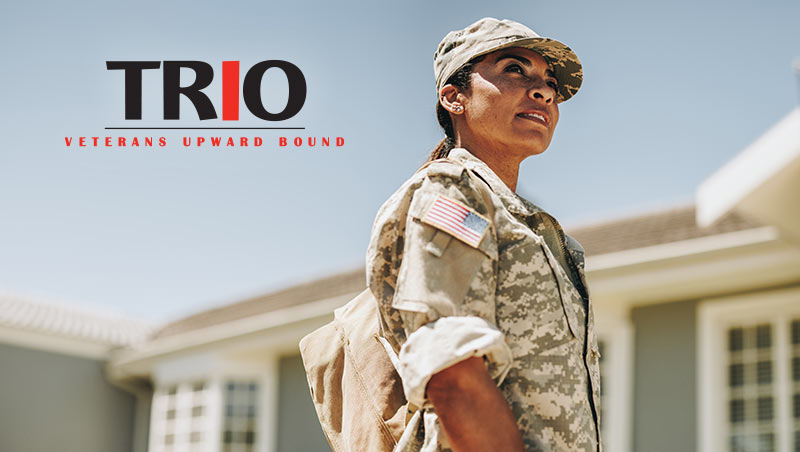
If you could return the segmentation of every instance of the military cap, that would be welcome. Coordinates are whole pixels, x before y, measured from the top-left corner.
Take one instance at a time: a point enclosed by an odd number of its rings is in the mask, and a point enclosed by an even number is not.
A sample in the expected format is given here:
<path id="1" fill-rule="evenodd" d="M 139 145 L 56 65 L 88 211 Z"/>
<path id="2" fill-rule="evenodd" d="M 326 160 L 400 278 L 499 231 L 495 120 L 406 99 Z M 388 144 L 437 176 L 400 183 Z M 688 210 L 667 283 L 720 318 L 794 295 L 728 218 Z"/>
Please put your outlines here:
<path id="1" fill-rule="evenodd" d="M 479 20 L 463 29 L 449 32 L 440 43 L 434 55 L 434 70 L 436 78 L 437 95 L 450 77 L 473 58 L 509 47 L 521 47 L 530 49 L 542 55 L 552 68 L 558 81 L 557 101 L 562 102 L 572 98 L 582 84 L 582 66 L 576 54 L 566 45 L 554 39 L 540 36 L 528 27 L 517 22 L 509 20 L 500 20 L 488 17 Z"/>

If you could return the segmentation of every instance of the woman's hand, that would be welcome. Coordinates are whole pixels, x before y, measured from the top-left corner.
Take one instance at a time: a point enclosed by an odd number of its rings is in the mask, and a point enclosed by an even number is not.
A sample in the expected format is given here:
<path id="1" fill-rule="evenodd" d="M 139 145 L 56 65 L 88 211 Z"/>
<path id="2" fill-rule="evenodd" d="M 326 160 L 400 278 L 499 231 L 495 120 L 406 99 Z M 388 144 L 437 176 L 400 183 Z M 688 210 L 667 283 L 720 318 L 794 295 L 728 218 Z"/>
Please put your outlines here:
<path id="1" fill-rule="evenodd" d="M 454 452 L 484 452 L 488 451 L 507 452 L 524 452 L 523 442 L 514 417 L 506 400 L 489 375 L 482 357 L 472 357 L 458 363 L 434 375 L 428 383 L 426 390 Z"/>

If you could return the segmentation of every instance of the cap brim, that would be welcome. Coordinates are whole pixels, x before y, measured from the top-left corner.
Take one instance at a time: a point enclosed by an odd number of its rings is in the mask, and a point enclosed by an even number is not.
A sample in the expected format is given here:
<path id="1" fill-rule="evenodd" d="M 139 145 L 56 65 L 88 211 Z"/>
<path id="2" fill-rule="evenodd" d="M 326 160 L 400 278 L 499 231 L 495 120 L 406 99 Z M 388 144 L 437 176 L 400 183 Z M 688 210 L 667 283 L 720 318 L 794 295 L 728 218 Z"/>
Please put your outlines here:
<path id="1" fill-rule="evenodd" d="M 474 56 L 473 58 L 507 48 L 516 47 L 528 48 L 542 55 L 552 68 L 558 81 L 558 103 L 568 100 L 576 94 L 582 83 L 582 66 L 576 54 L 566 45 L 556 40 L 545 37 L 533 37 L 505 43 L 499 46 L 488 49 Z"/>

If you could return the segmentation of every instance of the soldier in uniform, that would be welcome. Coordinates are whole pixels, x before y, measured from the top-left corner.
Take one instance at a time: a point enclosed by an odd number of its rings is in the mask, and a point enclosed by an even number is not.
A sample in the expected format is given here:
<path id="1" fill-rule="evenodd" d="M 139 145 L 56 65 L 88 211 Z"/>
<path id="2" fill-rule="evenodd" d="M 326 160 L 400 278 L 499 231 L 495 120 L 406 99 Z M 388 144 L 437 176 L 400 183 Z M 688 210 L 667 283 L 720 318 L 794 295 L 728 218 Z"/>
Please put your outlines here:
<path id="1" fill-rule="evenodd" d="M 464 29 L 447 34 L 434 55 L 437 95 L 437 115 L 446 135 L 427 162 L 382 205 L 376 217 L 367 254 L 367 284 L 378 302 L 384 340 L 397 354 L 397 366 L 411 411 L 396 451 L 601 451 L 599 421 L 599 355 L 591 304 L 584 274 L 583 248 L 548 213 L 515 193 L 520 162 L 547 149 L 558 120 L 558 104 L 575 95 L 582 81 L 581 63 L 570 48 L 556 40 L 542 37 L 518 22 L 484 18 Z"/>

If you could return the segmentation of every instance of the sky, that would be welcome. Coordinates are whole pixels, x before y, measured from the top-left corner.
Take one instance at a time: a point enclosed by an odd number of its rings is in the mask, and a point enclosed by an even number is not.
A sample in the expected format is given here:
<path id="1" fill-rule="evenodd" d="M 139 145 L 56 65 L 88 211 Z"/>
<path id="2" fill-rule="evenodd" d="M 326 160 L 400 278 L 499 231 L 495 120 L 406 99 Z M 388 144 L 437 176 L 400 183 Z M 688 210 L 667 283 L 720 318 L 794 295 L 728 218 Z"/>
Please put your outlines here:
<path id="1" fill-rule="evenodd" d="M 692 203 L 697 186 L 799 104 L 798 81 L 791 64 L 800 56 L 800 1 L 610 1 L 573 3 L 530 1 L 393 2 L 319 1 L 135 1 L 49 1 L 0 3 L 0 125 L 0 292 L 120 314 L 157 324 L 290 285 L 362 266 L 373 219 L 382 202 L 416 170 L 443 135 L 434 116 L 435 96 L 432 55 L 443 35 L 485 16 L 514 19 L 573 48 L 583 63 L 584 83 L 577 96 L 560 106 L 560 120 L 550 148 L 522 163 L 517 192 L 555 215 L 566 228 Z M 206 92 L 220 110 L 221 61 L 241 60 L 242 74 L 258 61 L 284 59 L 300 68 L 307 82 L 307 97 L 299 114 L 276 125 L 304 130 L 217 131 L 105 131 L 111 126 L 163 126 L 161 70 L 143 74 L 143 120 L 125 122 L 122 72 L 106 70 L 106 61 L 200 60 L 211 64 L 216 75 Z M 166 137 L 167 146 L 148 149 L 65 146 L 65 137 Z M 263 137 L 263 146 L 231 149 L 181 146 L 182 136 Z M 261 89 L 265 105 L 278 112 L 287 100 L 287 81 L 275 69 L 266 73 Z M 343 137 L 341 147 L 279 147 L 278 137 Z M 228 125 L 219 120 L 200 122 L 188 99 L 181 99 L 181 119 L 166 125 L 187 127 Z M 242 102 L 238 126 L 264 127 L 264 122 L 249 113 Z M 191 83 L 191 75 L 182 72 L 182 82 Z"/>

